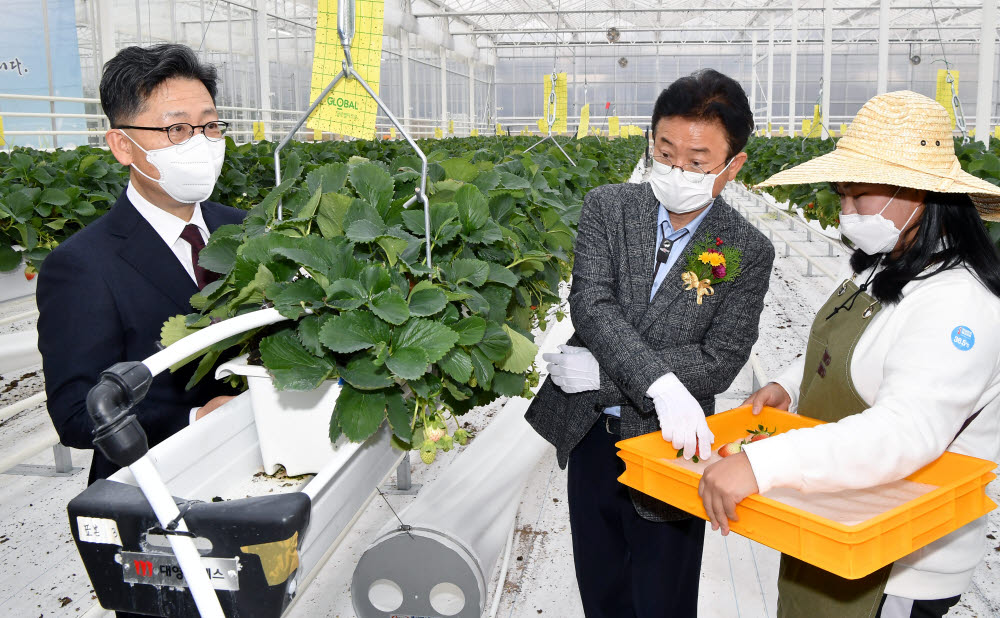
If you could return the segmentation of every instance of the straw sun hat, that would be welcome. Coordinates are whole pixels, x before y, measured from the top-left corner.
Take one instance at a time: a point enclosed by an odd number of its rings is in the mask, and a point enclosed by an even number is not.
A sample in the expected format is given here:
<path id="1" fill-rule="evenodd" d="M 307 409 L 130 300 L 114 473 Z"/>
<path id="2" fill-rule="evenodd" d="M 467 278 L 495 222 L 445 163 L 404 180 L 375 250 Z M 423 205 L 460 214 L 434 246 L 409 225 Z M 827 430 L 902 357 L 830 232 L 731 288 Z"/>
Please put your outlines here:
<path id="1" fill-rule="evenodd" d="M 767 186 L 824 182 L 847 182 L 881 184 L 919 189 L 933 192 L 969 194 L 984 219 L 1000 222 L 1000 188 L 963 171 L 955 154 L 951 120 L 944 107 L 932 99 L 910 91 L 899 91 L 876 96 L 869 100 L 858 113 L 832 152 L 776 174 L 757 186 Z"/>

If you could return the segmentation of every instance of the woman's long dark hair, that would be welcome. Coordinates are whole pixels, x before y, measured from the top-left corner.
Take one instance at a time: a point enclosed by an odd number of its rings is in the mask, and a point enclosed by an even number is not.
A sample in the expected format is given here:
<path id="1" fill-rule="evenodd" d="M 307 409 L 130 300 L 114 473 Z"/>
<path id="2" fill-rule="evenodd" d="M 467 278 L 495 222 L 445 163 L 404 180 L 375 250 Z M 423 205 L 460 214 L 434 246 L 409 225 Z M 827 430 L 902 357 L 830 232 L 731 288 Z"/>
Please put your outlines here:
<path id="1" fill-rule="evenodd" d="M 855 273 L 860 273 L 877 263 L 881 257 L 884 269 L 875 276 L 871 285 L 872 294 L 881 302 L 893 304 L 901 300 L 903 287 L 911 281 L 925 279 L 939 272 L 958 266 L 966 267 L 995 295 L 1000 297 L 1000 255 L 969 196 L 965 194 L 930 193 L 926 195 L 923 213 L 918 223 L 915 235 L 906 245 L 900 255 L 894 258 L 890 254 L 871 256 L 857 249 L 851 257 L 850 264 Z"/>

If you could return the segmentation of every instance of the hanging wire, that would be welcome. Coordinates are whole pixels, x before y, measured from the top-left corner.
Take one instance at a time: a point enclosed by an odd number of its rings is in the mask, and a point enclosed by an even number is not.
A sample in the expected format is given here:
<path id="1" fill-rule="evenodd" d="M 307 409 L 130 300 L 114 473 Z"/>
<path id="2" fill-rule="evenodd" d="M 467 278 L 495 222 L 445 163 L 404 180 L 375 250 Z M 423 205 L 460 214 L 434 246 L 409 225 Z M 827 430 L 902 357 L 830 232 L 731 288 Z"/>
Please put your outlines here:
<path id="1" fill-rule="evenodd" d="M 962 145 L 967 144 L 969 141 L 966 122 L 962 105 L 954 84 L 955 80 L 951 72 L 943 39 L 940 28 L 940 22 L 937 17 L 935 8 L 934 1 L 930 0 L 930 7 L 937 31 L 938 35 L 938 41 L 941 47 L 942 57 L 941 61 L 945 64 L 946 81 L 949 85 L 952 97 L 952 104 L 956 125 L 962 133 Z"/>
<path id="2" fill-rule="evenodd" d="M 199 45 L 198 52 L 201 52 L 203 46 L 207 36 L 208 31 L 213 20 L 216 9 L 218 5 L 218 0 L 217 0 L 213 6 L 212 11 L 206 24 L 202 39 Z"/>

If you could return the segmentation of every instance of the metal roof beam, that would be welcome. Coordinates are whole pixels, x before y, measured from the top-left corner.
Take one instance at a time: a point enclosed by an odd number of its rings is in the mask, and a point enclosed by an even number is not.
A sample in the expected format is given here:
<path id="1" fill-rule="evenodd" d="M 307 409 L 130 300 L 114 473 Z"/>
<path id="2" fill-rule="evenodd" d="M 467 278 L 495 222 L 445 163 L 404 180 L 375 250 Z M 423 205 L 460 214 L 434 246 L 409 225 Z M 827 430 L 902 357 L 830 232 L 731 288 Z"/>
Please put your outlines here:
<path id="1" fill-rule="evenodd" d="M 589 14 L 606 14 L 610 13 L 623 14 L 684 13 L 714 12 L 733 13 L 787 12 L 789 7 L 698 7 L 694 8 L 668 7 L 653 7 L 649 8 L 598 8 L 557 10 L 552 9 L 513 11 L 449 11 L 413 13 L 414 18 L 455 17 L 499 17 L 515 15 L 547 15 L 558 14 L 562 15 Z M 944 7 L 935 7 L 944 10 L 970 10 L 983 8 L 978 3 L 967 5 L 955 5 Z M 893 6 L 893 10 L 930 10 L 931 4 L 920 5 Z M 878 7 L 862 6 L 852 6 L 848 7 L 835 7 L 835 11 L 868 11 Z M 807 11 L 822 12 L 822 7 L 800 7 L 798 11 Z"/>

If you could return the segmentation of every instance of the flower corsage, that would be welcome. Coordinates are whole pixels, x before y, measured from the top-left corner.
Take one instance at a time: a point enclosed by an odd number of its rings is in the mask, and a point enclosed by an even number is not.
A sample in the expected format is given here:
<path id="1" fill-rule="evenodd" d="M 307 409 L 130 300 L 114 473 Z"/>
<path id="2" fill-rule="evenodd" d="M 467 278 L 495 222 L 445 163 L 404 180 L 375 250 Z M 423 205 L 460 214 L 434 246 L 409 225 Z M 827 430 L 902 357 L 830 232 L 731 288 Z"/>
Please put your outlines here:
<path id="1" fill-rule="evenodd" d="M 696 290 L 698 306 L 702 304 L 704 296 L 712 296 L 715 292 L 713 286 L 731 281 L 737 278 L 740 273 L 741 252 L 733 247 L 726 246 L 721 238 L 708 236 L 704 241 L 693 245 L 687 264 L 687 270 L 682 275 L 682 282 L 686 285 L 685 290 Z"/>

